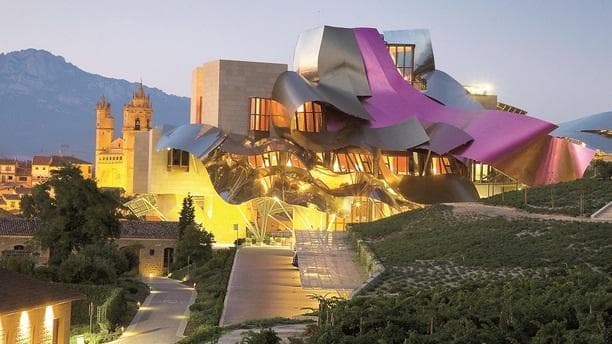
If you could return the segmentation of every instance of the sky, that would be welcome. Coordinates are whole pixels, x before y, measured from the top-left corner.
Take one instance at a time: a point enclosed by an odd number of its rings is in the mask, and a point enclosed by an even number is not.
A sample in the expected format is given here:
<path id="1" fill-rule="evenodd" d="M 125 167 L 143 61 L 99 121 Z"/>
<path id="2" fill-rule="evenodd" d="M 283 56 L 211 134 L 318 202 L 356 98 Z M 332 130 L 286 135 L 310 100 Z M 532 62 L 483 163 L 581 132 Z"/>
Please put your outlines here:
<path id="1" fill-rule="evenodd" d="M 293 50 L 298 36 L 304 30 L 323 25 L 350 27 L 375 27 L 380 30 L 426 28 L 431 32 L 436 68 L 445 71 L 464 84 L 486 82 L 494 85 L 499 100 L 528 110 L 531 115 L 557 123 L 592 114 L 612 110 L 612 0 L 526 0 L 400 1 L 322 0 L 286 1 L 130 0 L 85 1 L 79 0 L 33 1 L 29 0 L 0 0 L 0 53 L 29 48 L 45 49 L 89 72 L 134 81 L 142 79 L 144 83 L 177 95 L 190 96 L 191 72 L 195 66 L 214 59 L 230 59 L 285 63 L 292 67 Z"/>

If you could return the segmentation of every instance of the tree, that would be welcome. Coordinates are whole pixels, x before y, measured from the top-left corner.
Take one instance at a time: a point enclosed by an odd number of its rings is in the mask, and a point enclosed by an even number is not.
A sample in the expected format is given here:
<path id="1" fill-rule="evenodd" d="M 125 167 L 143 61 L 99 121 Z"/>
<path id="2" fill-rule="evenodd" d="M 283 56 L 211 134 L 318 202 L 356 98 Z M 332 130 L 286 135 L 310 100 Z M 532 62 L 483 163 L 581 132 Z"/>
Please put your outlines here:
<path id="1" fill-rule="evenodd" d="M 125 272 L 129 271 L 129 263 L 125 256 L 117 247 L 115 243 L 111 242 L 87 245 L 77 252 L 72 254 L 60 264 L 56 279 L 68 283 L 105 284 L 110 284 L 115 282 L 118 276 Z"/>
<path id="2" fill-rule="evenodd" d="M 72 166 L 68 166 L 53 172 L 48 181 L 33 188 L 32 195 L 24 197 L 21 202 L 21 209 L 25 217 L 38 217 L 42 223 L 41 229 L 34 235 L 34 239 L 38 241 L 43 249 L 49 249 L 49 265 L 58 266 L 68 258 L 72 253 L 92 244 L 103 244 L 120 236 L 120 224 L 117 217 L 117 207 L 120 206 L 111 194 L 99 190 L 93 180 L 84 179 L 79 169 Z"/>
<path id="3" fill-rule="evenodd" d="M 182 208 L 180 212 L 179 221 L 179 238 L 182 237 L 186 227 L 190 225 L 195 225 L 195 209 L 193 205 L 193 201 L 192 197 L 189 193 L 183 200 Z"/>
<path id="4" fill-rule="evenodd" d="M 212 249 L 213 235 L 205 230 L 198 224 L 191 224 L 186 227 L 182 236 L 178 241 L 176 249 L 177 251 L 175 266 L 179 268 L 186 266 L 190 262 L 194 262 L 198 263 L 209 259 L 212 255 Z"/>

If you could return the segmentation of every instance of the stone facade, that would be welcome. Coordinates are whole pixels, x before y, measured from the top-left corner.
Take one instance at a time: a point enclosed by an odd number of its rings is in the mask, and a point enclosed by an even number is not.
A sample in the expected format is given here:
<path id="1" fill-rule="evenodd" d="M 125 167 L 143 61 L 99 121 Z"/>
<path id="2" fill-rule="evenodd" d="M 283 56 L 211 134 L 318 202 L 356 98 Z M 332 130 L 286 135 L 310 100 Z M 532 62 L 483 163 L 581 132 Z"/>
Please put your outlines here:
<path id="1" fill-rule="evenodd" d="M 68 344 L 70 341 L 70 332 L 71 302 L 65 302 L 48 306 L 41 306 L 18 312 L 4 315 L 0 314 L 0 343 L 13 343 L 17 344 L 42 343 L 55 343 Z"/>
<path id="2" fill-rule="evenodd" d="M 192 91 L 191 122 L 207 124 L 218 127 L 228 133 L 247 135 L 249 128 L 249 97 L 255 97 L 270 98 L 274 84 L 279 75 L 287 70 L 287 64 L 282 64 L 221 60 L 217 60 L 204 64 L 193 71 Z"/>
<path id="3" fill-rule="evenodd" d="M 111 113 L 111 104 L 102 97 L 96 106 L 96 142 L 95 175 L 98 186 L 103 187 L 122 188 L 128 194 L 134 194 L 135 180 L 139 178 L 141 171 L 137 170 L 135 164 L 136 153 L 138 149 L 136 141 L 138 134 L 151 130 L 153 110 L 149 96 L 145 94 L 143 84 L 135 91 L 130 102 L 124 105 L 123 116 L 122 137 L 113 140 L 114 119 Z"/>

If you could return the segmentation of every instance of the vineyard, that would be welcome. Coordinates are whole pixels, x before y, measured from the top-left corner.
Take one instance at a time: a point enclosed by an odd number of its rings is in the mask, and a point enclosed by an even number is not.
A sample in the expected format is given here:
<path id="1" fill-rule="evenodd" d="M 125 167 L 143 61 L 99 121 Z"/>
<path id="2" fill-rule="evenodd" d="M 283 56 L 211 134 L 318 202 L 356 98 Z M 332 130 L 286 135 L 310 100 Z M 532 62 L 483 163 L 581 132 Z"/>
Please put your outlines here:
<path id="1" fill-rule="evenodd" d="M 575 181 L 555 184 L 534 188 L 528 188 L 523 190 L 508 192 L 481 200 L 486 204 L 508 206 L 524 209 L 524 210 L 537 213 L 564 214 L 572 216 L 589 216 L 612 200 L 612 180 L 608 179 L 581 179 Z"/>
<path id="2" fill-rule="evenodd" d="M 382 276 L 361 296 L 348 301 L 333 299 L 323 302 L 319 316 L 319 325 L 312 328 L 308 343 L 438 343 L 612 343 L 612 277 L 612 224 L 599 222 L 558 221 L 537 219 L 454 215 L 450 206 L 436 205 L 387 218 L 373 223 L 353 225 L 352 232 L 367 243 L 386 268 Z"/>

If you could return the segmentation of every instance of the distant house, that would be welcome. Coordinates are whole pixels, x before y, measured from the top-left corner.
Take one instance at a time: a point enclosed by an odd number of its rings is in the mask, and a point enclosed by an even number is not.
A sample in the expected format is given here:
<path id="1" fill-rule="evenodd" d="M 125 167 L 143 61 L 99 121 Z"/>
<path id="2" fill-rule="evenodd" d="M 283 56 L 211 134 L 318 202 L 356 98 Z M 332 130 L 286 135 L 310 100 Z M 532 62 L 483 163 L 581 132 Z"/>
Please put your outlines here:
<path id="1" fill-rule="evenodd" d="M 70 333 L 71 301 L 85 299 L 85 296 L 77 292 L 4 269 L 0 269 L 0 280 L 2 284 L 0 288 L 0 343 L 42 343 L 65 344 L 69 343 Z"/>
<path id="2" fill-rule="evenodd" d="M 116 242 L 120 248 L 134 248 L 139 258 L 138 272 L 142 276 L 159 276 L 167 274 L 170 266 L 174 261 L 174 254 L 178 237 L 179 231 L 177 222 L 152 222 L 121 220 L 121 232 L 120 237 Z M 36 263 L 40 265 L 48 264 L 48 251 L 36 252 L 29 251 L 32 245 L 29 243 L 33 236 L 40 228 L 41 222 L 36 219 L 28 219 L 13 217 L 0 218 L 0 256 L 7 256 L 31 254 L 36 258 Z M 5 344 L 1 340 L 0 344 Z"/>
<path id="3" fill-rule="evenodd" d="M 52 171 L 61 169 L 61 168 L 72 165 L 80 169 L 84 178 L 88 179 L 92 178 L 92 171 L 93 167 L 92 163 L 70 156 L 59 156 L 55 155 L 49 156 L 44 156 L 38 155 L 33 157 L 32 162 L 32 183 L 37 184 L 42 183 L 49 179 Z"/>
<path id="4" fill-rule="evenodd" d="M 13 213 L 15 213 L 19 212 L 20 208 L 21 195 L 17 194 L 0 194 L 0 209 Z"/>

